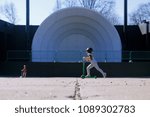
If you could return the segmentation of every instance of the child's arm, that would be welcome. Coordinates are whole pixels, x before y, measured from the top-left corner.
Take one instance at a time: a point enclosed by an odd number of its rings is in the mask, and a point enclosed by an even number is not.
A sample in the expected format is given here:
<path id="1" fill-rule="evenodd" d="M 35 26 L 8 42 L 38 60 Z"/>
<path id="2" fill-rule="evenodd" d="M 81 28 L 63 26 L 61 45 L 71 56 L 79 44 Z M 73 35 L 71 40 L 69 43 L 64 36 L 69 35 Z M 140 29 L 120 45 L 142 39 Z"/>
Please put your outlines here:
<path id="1" fill-rule="evenodd" d="M 25 72 L 26 72 L 26 68 L 24 68 L 20 71 Z"/>
<path id="2" fill-rule="evenodd" d="M 93 60 L 93 59 L 92 55 L 89 55 L 89 59 L 92 60 Z"/>
<path id="3" fill-rule="evenodd" d="M 83 57 L 83 61 L 84 60 L 88 62 L 90 62 L 92 60 L 92 56 L 90 55 L 91 56 Z"/>

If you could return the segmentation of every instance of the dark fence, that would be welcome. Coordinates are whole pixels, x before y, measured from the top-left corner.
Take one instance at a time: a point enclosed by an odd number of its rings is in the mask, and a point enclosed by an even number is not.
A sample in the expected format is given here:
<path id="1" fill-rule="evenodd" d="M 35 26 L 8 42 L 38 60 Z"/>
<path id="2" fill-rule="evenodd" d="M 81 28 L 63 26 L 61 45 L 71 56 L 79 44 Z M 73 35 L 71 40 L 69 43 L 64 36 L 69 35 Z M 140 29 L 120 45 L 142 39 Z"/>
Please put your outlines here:
<path id="1" fill-rule="evenodd" d="M 22 69 L 24 64 L 27 65 L 27 77 L 77 77 L 79 78 L 82 74 L 82 63 L 52 63 L 46 62 L 42 63 L 32 62 L 2 62 L 4 63 L 0 63 L 0 77 L 20 77 L 21 73 L 21 69 Z M 136 62 L 130 63 L 125 62 L 121 63 L 99 63 L 100 68 L 101 68 L 107 73 L 107 77 L 145 77 L 146 78 L 150 77 L 150 62 Z M 93 68 L 91 74 L 92 75 L 97 75 L 98 77 L 102 77 L 102 75 L 97 71 Z M 86 63 L 86 67 L 88 64 L 89 63 Z"/>
<path id="2" fill-rule="evenodd" d="M 122 62 L 150 62 L 150 51 L 122 51 Z M 68 56 L 68 62 L 74 60 L 74 62 L 78 62 L 82 61 L 82 57 L 85 56 L 85 52 L 77 51 L 54 51 L 54 56 L 55 54 L 54 61 L 55 62 L 62 62 L 60 61 L 64 59 L 60 57 L 66 57 L 68 54 L 69 58 Z M 11 50 L 7 52 L 7 57 L 6 57 L 7 59 L 5 60 L 10 61 L 30 61 L 31 63 L 32 59 L 32 53 L 31 51 L 21 50 L 19 51 L 15 50 Z M 103 55 L 103 51 L 98 51 L 94 52 L 96 60 L 101 60 L 101 62 L 108 62 L 108 61 L 104 59 L 106 58 L 101 58 L 101 52 Z M 42 55 L 49 53 L 53 51 L 37 51 L 37 54 L 45 53 Z M 41 59 L 39 58 L 33 58 L 36 59 Z M 46 57 L 45 59 L 47 59 Z M 111 51 L 110 52 L 111 54 Z"/>

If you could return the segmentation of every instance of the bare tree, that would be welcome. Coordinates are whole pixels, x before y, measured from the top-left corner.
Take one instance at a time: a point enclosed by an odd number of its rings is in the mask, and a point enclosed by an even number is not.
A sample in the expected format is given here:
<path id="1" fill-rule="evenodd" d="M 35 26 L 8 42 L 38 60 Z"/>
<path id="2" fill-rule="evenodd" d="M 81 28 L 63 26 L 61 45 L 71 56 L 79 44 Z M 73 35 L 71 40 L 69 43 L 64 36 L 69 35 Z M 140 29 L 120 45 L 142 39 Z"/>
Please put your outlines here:
<path id="1" fill-rule="evenodd" d="M 81 5 L 82 6 L 86 8 L 93 9 L 94 9 L 96 4 L 97 0 L 79 0 L 79 1 Z"/>
<path id="2" fill-rule="evenodd" d="M 119 20 L 120 18 L 121 17 L 117 16 L 117 14 L 113 13 L 109 14 L 108 16 L 109 17 L 105 16 L 113 25 L 120 25 L 121 24 Z"/>
<path id="3" fill-rule="evenodd" d="M 54 10 L 55 11 L 59 10 L 60 8 L 61 10 L 61 0 L 56 0 L 56 1 L 55 5 L 56 3 Z"/>
<path id="4" fill-rule="evenodd" d="M 70 7 L 71 5 L 71 7 L 75 6 L 79 6 L 87 8 L 94 10 L 98 12 L 108 19 L 112 24 L 119 24 L 119 17 L 116 17 L 118 16 L 114 13 L 114 9 L 113 9 L 115 5 L 115 2 L 113 0 L 109 1 L 111 0 L 75 0 L 77 1 L 71 0 L 65 0 L 65 3 L 66 7 Z"/>
<path id="5" fill-rule="evenodd" d="M 115 25 L 119 24 L 119 16 L 118 18 L 117 14 L 115 14 L 114 10 L 115 2 L 112 0 L 113 1 L 103 0 L 99 0 L 99 1 L 95 7 L 98 12 L 100 12 L 100 14 L 101 14 L 106 18 L 113 24 L 117 24 Z"/>
<path id="6" fill-rule="evenodd" d="M 0 13 L 7 19 L 8 19 L 9 22 L 13 24 L 16 24 L 18 20 L 16 8 L 14 4 L 15 3 L 9 2 L 11 3 L 6 3 L 2 6 L 0 6 Z"/>
<path id="7" fill-rule="evenodd" d="M 143 21 L 144 20 L 150 20 L 150 2 L 146 4 L 141 4 L 138 9 L 134 11 L 134 12 L 130 14 L 130 19 L 132 24 L 137 24 Z"/>
<path id="8" fill-rule="evenodd" d="M 65 7 L 72 7 L 77 6 L 77 0 L 65 0 L 64 5 L 65 3 Z"/>

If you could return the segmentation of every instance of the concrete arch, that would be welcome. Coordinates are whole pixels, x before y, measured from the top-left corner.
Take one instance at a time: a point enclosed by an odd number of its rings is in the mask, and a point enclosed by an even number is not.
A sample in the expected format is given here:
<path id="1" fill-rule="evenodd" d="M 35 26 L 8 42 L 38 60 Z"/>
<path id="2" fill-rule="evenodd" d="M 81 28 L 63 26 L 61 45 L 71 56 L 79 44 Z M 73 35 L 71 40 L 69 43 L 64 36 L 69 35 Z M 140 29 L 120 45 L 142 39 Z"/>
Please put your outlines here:
<path id="1" fill-rule="evenodd" d="M 91 47 L 95 49 L 94 53 L 96 56 L 97 61 L 101 62 L 105 60 L 109 62 L 121 62 L 121 49 L 122 51 L 121 41 L 117 31 L 116 31 L 115 27 L 108 22 L 105 18 L 98 13 L 92 10 L 78 7 L 72 7 L 74 8 L 70 8 L 62 9 L 54 13 L 45 19 L 39 27 L 36 32 L 33 39 L 32 48 L 32 61 L 39 62 L 51 62 L 57 60 L 55 61 L 64 62 L 75 62 L 81 59 L 81 51 L 84 51 L 87 47 Z M 76 57 L 73 56 L 78 56 Z"/>

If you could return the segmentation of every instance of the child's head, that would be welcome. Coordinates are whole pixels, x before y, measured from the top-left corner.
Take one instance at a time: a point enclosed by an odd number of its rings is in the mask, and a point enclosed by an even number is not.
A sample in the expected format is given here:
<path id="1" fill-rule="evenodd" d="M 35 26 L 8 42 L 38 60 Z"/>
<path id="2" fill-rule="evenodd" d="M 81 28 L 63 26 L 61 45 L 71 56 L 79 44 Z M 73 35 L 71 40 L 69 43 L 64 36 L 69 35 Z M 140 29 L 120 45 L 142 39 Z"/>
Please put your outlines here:
<path id="1" fill-rule="evenodd" d="M 92 53 L 93 51 L 93 49 L 91 48 L 87 48 L 86 51 L 88 53 Z"/>

